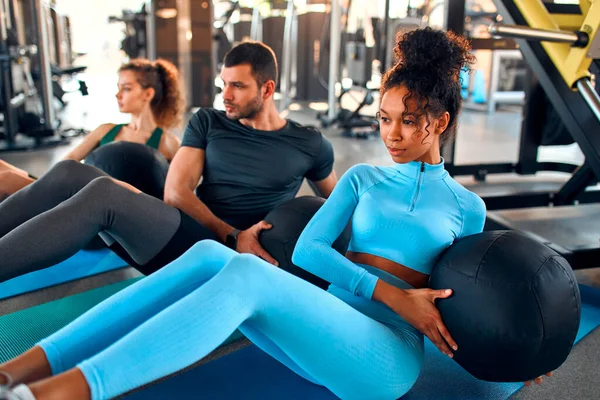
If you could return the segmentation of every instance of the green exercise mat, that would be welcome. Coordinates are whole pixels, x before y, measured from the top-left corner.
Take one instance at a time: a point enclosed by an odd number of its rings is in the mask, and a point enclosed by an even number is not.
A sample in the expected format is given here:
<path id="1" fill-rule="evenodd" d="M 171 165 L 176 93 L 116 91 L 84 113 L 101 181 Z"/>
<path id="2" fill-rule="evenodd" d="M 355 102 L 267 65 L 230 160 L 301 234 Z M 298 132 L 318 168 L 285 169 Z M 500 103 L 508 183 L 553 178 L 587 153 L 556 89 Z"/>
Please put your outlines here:
<path id="1" fill-rule="evenodd" d="M 52 334 L 103 300 L 143 278 L 133 278 L 106 286 L 33 307 L 0 317 L 0 363 L 7 361 L 30 349 L 42 339 Z M 243 338 L 241 332 L 237 331 L 222 344 L 228 344 Z"/>
<path id="2" fill-rule="evenodd" d="M 142 278 L 134 278 L 74 295 L 6 315 L 0 317 L 0 363 L 7 361 L 33 347 L 36 343 L 60 329 L 100 302 Z M 235 332 L 224 344 L 230 343 L 243 337 L 240 332 Z"/>
<path id="3" fill-rule="evenodd" d="M 30 308 L 9 314 L 0 317 L 0 362 L 4 362 L 20 354 L 34 346 L 37 342 L 55 332 L 106 298 L 142 278 L 134 278 L 53 301 Z"/>

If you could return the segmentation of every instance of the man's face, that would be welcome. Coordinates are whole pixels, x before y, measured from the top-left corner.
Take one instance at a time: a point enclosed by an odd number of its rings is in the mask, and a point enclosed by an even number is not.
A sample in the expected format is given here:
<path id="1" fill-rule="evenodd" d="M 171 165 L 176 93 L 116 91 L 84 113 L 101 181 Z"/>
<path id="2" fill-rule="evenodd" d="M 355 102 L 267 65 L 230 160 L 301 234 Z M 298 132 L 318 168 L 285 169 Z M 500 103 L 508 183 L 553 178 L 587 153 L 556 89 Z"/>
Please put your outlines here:
<path id="1" fill-rule="evenodd" d="M 232 120 L 247 119 L 251 119 L 262 109 L 263 103 L 263 91 L 261 87 L 258 87 L 257 81 L 253 75 L 251 66 L 246 64 L 230 67 L 223 67 L 221 74 L 221 78 L 225 84 L 222 92 L 225 108 L 226 116 Z"/>

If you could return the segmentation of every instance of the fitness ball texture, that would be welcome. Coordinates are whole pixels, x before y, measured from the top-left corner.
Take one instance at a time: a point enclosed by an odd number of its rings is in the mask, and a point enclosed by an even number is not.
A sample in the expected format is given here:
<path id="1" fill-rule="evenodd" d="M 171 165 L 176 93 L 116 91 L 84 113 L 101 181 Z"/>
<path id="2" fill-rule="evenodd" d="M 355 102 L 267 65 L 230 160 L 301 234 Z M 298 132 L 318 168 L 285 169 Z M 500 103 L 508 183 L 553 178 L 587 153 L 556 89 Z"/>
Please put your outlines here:
<path id="1" fill-rule="evenodd" d="M 109 143 L 100 147 L 92 152 L 85 160 L 86 164 L 94 166 L 116 179 L 123 181 L 132 185 L 146 194 L 162 199 L 164 194 L 164 187 L 169 165 L 166 159 L 158 150 L 143 144 L 121 141 Z"/>
<path id="2" fill-rule="evenodd" d="M 444 253 L 434 269 L 430 278 L 430 287 L 434 289 L 453 289 L 452 297 L 436 302 L 443 320 L 459 349 L 454 354 L 454 360 L 476 378 L 487 381 L 502 382 L 521 382 L 531 380 L 556 369 L 565 361 L 571 350 L 579 327 L 581 308 L 580 293 L 573 271 L 565 259 L 549 247 L 517 231 L 490 231 L 466 237 L 456 242 Z"/>
<path id="3" fill-rule="evenodd" d="M 326 201 L 320 197 L 304 196 L 289 200 L 273 210 L 263 219 L 272 225 L 272 229 L 260 231 L 259 241 L 263 248 L 274 258 L 278 261 L 279 267 L 325 290 L 330 285 L 326 281 L 293 264 L 291 260 L 297 240 L 309 221 Z M 341 254 L 345 255 L 351 236 L 350 223 L 334 243 L 332 247 Z"/>

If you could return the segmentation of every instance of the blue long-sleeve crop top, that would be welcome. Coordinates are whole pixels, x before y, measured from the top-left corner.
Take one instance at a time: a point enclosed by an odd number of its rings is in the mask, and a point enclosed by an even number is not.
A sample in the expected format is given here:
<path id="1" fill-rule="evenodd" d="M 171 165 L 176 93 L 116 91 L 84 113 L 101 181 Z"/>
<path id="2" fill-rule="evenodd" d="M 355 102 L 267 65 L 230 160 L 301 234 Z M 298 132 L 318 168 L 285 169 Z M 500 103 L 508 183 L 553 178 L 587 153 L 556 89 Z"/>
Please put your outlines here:
<path id="1" fill-rule="evenodd" d="M 351 219 L 352 235 L 348 250 L 370 254 L 388 259 L 422 273 L 429 274 L 443 251 L 458 239 L 482 231 L 486 212 L 485 205 L 481 198 L 458 183 L 445 171 L 443 159 L 440 164 L 434 165 L 415 161 L 386 167 L 378 167 L 365 164 L 355 165 L 342 176 L 329 198 L 304 229 L 296 245 L 292 259 L 293 263 L 337 286 L 362 297 L 371 298 L 378 278 L 359 265 L 353 263 L 330 247 Z"/>

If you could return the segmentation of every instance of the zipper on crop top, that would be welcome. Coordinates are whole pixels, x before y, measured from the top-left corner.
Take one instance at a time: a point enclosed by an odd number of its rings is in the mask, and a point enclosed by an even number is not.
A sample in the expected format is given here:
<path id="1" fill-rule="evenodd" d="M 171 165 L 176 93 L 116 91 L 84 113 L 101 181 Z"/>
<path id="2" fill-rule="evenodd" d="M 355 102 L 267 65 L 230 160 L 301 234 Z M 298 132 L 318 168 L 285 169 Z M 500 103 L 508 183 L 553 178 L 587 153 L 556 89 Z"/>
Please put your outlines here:
<path id="1" fill-rule="evenodd" d="M 419 173 L 417 186 L 413 200 L 409 211 L 411 212 L 414 210 L 418 196 L 419 195 L 422 183 L 423 175 L 424 175 L 425 165 L 422 161 L 421 166 Z"/>

